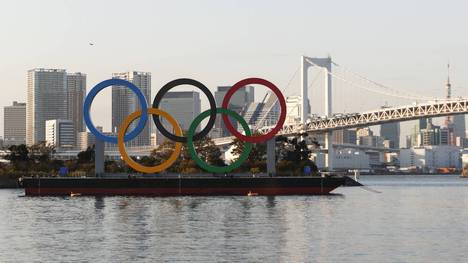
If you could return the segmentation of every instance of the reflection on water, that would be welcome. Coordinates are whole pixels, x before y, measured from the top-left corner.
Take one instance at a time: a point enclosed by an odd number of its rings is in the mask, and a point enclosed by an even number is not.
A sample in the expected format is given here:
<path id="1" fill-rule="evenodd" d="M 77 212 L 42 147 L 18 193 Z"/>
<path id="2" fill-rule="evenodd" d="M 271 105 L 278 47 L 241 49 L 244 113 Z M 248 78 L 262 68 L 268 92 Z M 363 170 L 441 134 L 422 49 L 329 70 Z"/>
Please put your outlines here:
<path id="1" fill-rule="evenodd" d="M 335 191 L 339 195 L 323 196 L 234 197 L 180 197 L 158 198 L 122 197 L 47 197 L 39 198 L 17 197 L 22 194 L 20 190 L 0 190 L 0 262 L 68 262 L 72 261 L 107 262 L 337 262 L 466 262 L 468 242 L 468 180 L 453 176 L 395 177 L 363 177 L 361 181 L 382 193 L 376 193 L 357 188 L 340 188 Z"/>

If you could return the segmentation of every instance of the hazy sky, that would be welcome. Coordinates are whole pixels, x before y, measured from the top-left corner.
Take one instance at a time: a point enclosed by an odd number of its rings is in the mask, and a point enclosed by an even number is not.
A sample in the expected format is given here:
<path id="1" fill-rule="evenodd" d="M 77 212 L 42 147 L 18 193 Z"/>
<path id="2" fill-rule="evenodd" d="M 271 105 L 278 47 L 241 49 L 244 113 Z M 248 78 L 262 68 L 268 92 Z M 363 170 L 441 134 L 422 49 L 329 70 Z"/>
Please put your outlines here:
<path id="1" fill-rule="evenodd" d="M 331 55 L 333 60 L 371 79 L 397 89 L 435 97 L 445 96 L 443 87 L 446 77 L 446 64 L 450 59 L 455 96 L 468 96 L 468 38 L 465 28 L 468 23 L 468 4 L 464 1 L 316 1 L 101 1 L 74 0 L 50 1 L 0 0 L 0 86 L 3 92 L 0 101 L 1 106 L 10 105 L 12 100 L 26 101 L 26 70 L 37 67 L 64 68 L 71 72 L 80 71 L 88 74 L 88 90 L 98 82 L 110 77 L 111 73 L 132 70 L 148 71 L 152 73 L 153 95 L 165 83 L 177 77 L 191 77 L 200 80 L 213 90 L 218 85 L 231 85 L 242 78 L 253 76 L 267 78 L 282 88 L 292 79 L 285 95 L 299 94 L 299 77 L 292 78 L 299 65 L 299 58 L 301 54 L 320 57 Z M 395 105 L 412 103 L 408 100 L 388 98 L 357 89 L 336 81 L 334 85 L 334 108 L 338 111 L 361 111 L 373 109 L 385 102 Z M 110 89 L 99 96 L 93 108 L 95 123 L 110 127 Z M 320 80 L 310 93 L 312 110 L 321 114 L 322 104 Z M 311 70 L 311 79 L 317 73 Z"/>

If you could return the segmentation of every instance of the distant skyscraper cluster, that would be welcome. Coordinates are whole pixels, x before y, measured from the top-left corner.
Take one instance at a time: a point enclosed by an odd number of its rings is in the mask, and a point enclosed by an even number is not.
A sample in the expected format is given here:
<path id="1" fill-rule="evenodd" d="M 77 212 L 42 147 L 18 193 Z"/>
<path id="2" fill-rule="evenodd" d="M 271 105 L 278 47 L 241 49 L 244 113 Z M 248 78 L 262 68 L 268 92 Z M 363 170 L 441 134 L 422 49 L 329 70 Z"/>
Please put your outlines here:
<path id="1" fill-rule="evenodd" d="M 86 95 L 86 73 L 69 73 L 64 69 L 51 69 L 37 68 L 28 71 L 27 103 L 14 102 L 13 105 L 5 107 L 4 121 L 5 125 L 4 133 L 6 146 L 25 143 L 31 145 L 44 142 L 55 147 L 57 151 L 74 149 L 81 150 L 94 144 L 95 138 L 87 132 L 83 117 L 83 106 Z M 115 86 L 112 89 L 112 130 L 111 134 L 115 135 L 117 128 L 130 113 L 140 108 L 136 95 L 126 88 Z M 146 104 L 151 105 L 151 73 L 131 71 L 122 73 L 113 73 L 112 77 L 126 80 L 134 84 L 141 89 L 147 100 Z M 151 124 L 148 124 L 137 138 L 127 143 L 127 146 L 141 146 L 150 145 Z M 134 124 L 128 128 L 133 129 Z"/>
<path id="2" fill-rule="evenodd" d="M 4 118 L 5 128 L 5 145 L 23 144 L 31 145 L 44 142 L 55 147 L 57 151 L 68 150 L 83 150 L 92 145 L 95 140 L 94 136 L 87 131 L 83 118 L 83 105 L 86 94 L 86 73 L 69 73 L 64 69 L 55 69 L 37 68 L 28 71 L 27 103 L 14 102 L 12 106 L 6 106 Z M 246 119 L 251 126 L 261 123 L 265 125 L 273 125 L 277 120 L 279 113 L 279 107 L 273 96 L 266 96 L 263 102 L 254 102 L 254 89 L 250 86 L 242 88 L 231 97 L 229 108 L 237 112 Z M 200 93 L 195 91 L 173 91 L 166 94 L 160 104 L 160 108 L 170 113 L 176 119 L 183 130 L 187 131 L 192 120 L 201 113 L 201 106 Z M 112 108 L 111 131 L 105 134 L 115 136 L 123 121 L 133 112 L 140 109 L 140 104 L 136 95 L 126 87 L 112 86 Z M 151 106 L 151 76 L 149 72 L 130 71 L 126 72 L 113 73 L 111 77 L 129 81 L 138 87 L 146 97 L 146 103 Z M 127 147 L 146 146 L 163 143 L 164 137 L 157 131 L 153 132 L 153 123 L 148 121 L 143 131 L 133 140 L 126 143 Z M 214 128 L 210 134 L 213 137 L 228 136 L 228 132 L 220 116 L 218 114 Z M 220 107 L 225 94 L 231 88 L 228 86 L 219 86 L 215 94 L 216 103 Z M 172 128 L 163 117 L 161 122 L 171 132 Z M 127 130 L 132 130 L 137 123 L 133 122 Z M 265 111 L 271 112 L 268 116 L 263 117 Z M 237 126 L 237 122 L 233 121 L 234 126 Z M 198 131 L 203 127 L 197 127 Z"/>
<path id="3" fill-rule="evenodd" d="M 140 110 L 140 104 L 136 95 L 131 90 L 126 87 L 118 86 L 112 86 L 112 132 L 116 134 L 121 124 L 129 115 L 137 110 Z M 112 78 L 122 79 L 132 83 L 140 89 L 145 96 L 147 105 L 151 105 L 151 73 L 147 72 L 129 71 L 130 72 L 116 73 L 112 73 Z M 151 121 L 148 121 L 145 127 L 136 138 L 126 143 L 128 147 L 146 146 L 150 145 L 151 127 Z M 130 126 L 127 131 L 133 130 L 137 122 L 133 122 Z"/>
<path id="4" fill-rule="evenodd" d="M 468 146 L 468 142 L 466 138 L 465 129 L 466 131 L 465 122 L 465 115 L 457 115 L 453 116 L 446 116 L 443 126 L 434 125 L 431 118 L 421 118 L 415 126 L 414 126 L 412 134 L 407 137 L 406 140 L 407 147 L 419 147 L 424 146 L 445 145 L 465 147 Z M 451 84 L 449 75 L 445 87 L 447 99 L 452 99 Z"/>

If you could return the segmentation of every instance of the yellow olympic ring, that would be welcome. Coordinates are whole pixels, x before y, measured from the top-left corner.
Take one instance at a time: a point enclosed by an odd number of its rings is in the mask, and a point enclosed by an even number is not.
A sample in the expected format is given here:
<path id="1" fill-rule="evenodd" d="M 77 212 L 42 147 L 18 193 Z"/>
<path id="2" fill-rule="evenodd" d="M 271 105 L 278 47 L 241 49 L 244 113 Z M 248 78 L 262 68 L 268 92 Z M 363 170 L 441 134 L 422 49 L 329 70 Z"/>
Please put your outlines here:
<path id="1" fill-rule="evenodd" d="M 132 121 L 141 116 L 142 112 L 143 111 L 139 110 L 129 115 L 123 122 L 118 132 L 118 148 L 123 160 L 131 167 L 137 171 L 145 173 L 156 173 L 164 170 L 170 167 L 177 159 L 181 151 L 182 143 L 176 141 L 174 150 L 168 160 L 163 163 L 159 165 L 150 167 L 144 166 L 136 162 L 131 158 L 128 155 L 125 148 L 124 140 L 124 136 L 128 128 Z M 182 136 L 182 131 L 179 125 L 175 119 L 170 115 L 166 112 L 155 108 L 148 108 L 148 114 L 159 115 L 167 119 L 174 129 L 175 134 L 178 136 Z"/>

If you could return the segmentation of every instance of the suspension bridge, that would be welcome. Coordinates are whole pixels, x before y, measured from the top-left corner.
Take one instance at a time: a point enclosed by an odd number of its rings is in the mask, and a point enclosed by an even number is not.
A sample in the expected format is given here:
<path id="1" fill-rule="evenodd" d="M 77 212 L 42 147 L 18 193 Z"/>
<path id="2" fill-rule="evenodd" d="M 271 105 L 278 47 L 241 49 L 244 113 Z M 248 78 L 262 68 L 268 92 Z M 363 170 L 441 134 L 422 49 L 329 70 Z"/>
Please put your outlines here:
<path id="1" fill-rule="evenodd" d="M 451 99 L 440 99 L 413 94 L 394 89 L 371 80 L 344 67 L 345 74 L 332 72 L 332 66 L 341 67 L 340 65 L 332 61 L 331 57 L 321 58 L 314 58 L 301 56 L 300 63 L 300 92 L 301 98 L 299 119 L 284 124 L 278 135 L 289 136 L 295 136 L 307 133 L 324 133 L 324 149 L 327 153 L 326 164 L 329 170 L 333 170 L 333 160 L 334 148 L 340 147 L 340 145 L 332 144 L 331 140 L 334 130 L 363 127 L 388 123 L 414 120 L 422 118 L 439 117 L 468 113 L 468 99 L 461 98 Z M 414 103 L 408 105 L 389 107 L 357 113 L 344 114 L 344 113 L 333 114 L 332 107 L 332 78 L 347 84 L 352 87 L 365 90 L 385 96 L 409 100 Z M 313 83 L 309 84 L 308 76 L 310 67 L 321 69 L 324 82 L 323 86 L 324 100 L 324 116 L 311 115 L 308 106 L 308 93 Z M 271 116 L 278 116 L 277 98 L 273 94 L 269 94 L 265 104 L 268 108 L 261 113 L 253 128 L 265 134 L 275 126 L 266 122 L 271 120 Z M 275 174 L 274 140 L 267 143 L 267 165 L 268 173 Z M 225 145 L 231 143 L 234 137 L 214 138 L 215 145 Z M 289 89 L 291 80 L 283 90 Z M 349 75 L 358 80 L 350 80 Z M 345 147 L 351 147 L 348 145 L 341 145 Z"/>

